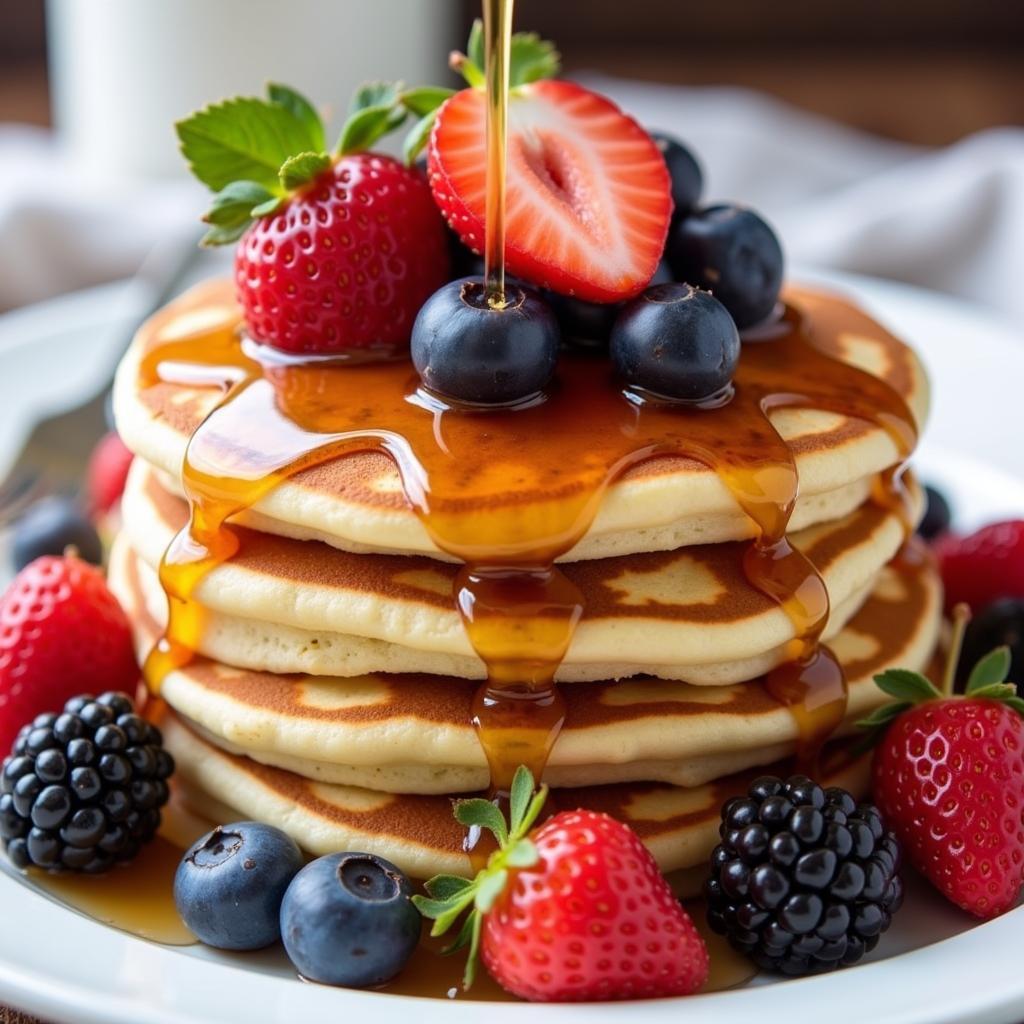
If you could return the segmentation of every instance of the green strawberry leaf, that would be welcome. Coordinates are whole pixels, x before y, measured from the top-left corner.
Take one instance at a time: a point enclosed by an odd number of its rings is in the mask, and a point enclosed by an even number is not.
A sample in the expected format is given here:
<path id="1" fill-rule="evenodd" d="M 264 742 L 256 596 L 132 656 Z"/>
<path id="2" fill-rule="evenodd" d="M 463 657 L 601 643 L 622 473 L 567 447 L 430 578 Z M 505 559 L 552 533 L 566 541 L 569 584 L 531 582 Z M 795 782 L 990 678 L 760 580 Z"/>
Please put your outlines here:
<path id="1" fill-rule="evenodd" d="M 913 706 L 910 702 L 902 701 L 888 703 L 877 708 L 865 718 L 856 722 L 856 726 L 863 729 L 874 730 L 889 724 L 902 713 Z"/>
<path id="2" fill-rule="evenodd" d="M 403 160 L 407 166 L 413 166 L 420 154 L 426 146 L 437 115 L 436 109 L 420 118 L 406 136 L 403 145 Z"/>
<path id="3" fill-rule="evenodd" d="M 267 85 L 268 96 L 271 101 L 283 107 L 305 125 L 313 144 L 312 149 L 318 152 L 326 150 L 325 130 L 321 117 L 313 105 L 303 96 L 295 90 L 282 84 L 272 82 Z"/>
<path id="4" fill-rule="evenodd" d="M 489 912 L 497 899 L 504 890 L 508 879 L 508 871 L 504 867 L 489 874 L 485 874 L 481 879 L 475 898 L 475 906 L 483 914 Z"/>
<path id="5" fill-rule="evenodd" d="M 220 227 L 229 228 L 241 225 L 246 227 L 253 218 L 253 208 L 271 199 L 277 199 L 267 188 L 256 182 L 243 180 L 229 183 L 215 196 L 208 212 L 203 218 L 204 222 Z"/>
<path id="6" fill-rule="evenodd" d="M 284 162 L 279 171 L 279 179 L 282 187 L 287 191 L 292 191 L 310 182 L 318 175 L 331 166 L 331 158 L 323 153 L 306 152 L 290 158 Z"/>
<path id="7" fill-rule="evenodd" d="M 1024 716 L 1024 699 L 1018 696 L 1012 696 L 1003 700 L 1002 703 Z"/>
<path id="8" fill-rule="evenodd" d="M 483 22 L 481 18 L 476 18 L 473 22 L 467 44 L 466 55 L 471 62 L 482 72 L 485 67 L 486 61 L 484 42 Z"/>
<path id="9" fill-rule="evenodd" d="M 199 243 L 201 247 L 213 247 L 232 243 L 238 240 L 244 233 L 249 223 L 244 223 L 227 227 L 213 226 L 202 236 Z"/>
<path id="10" fill-rule="evenodd" d="M 509 801 L 510 805 L 509 813 L 511 833 L 517 834 L 521 827 L 532 797 L 534 788 L 534 781 L 529 769 L 521 765 L 515 773 L 510 791 Z"/>
<path id="11" fill-rule="evenodd" d="M 401 126 L 406 119 L 408 112 L 397 101 L 391 105 L 368 106 L 353 113 L 343 127 L 335 152 L 340 155 L 367 151 L 380 138 Z"/>
<path id="12" fill-rule="evenodd" d="M 1005 683 L 1010 671 L 1012 659 L 1010 648 L 1004 645 L 993 650 L 979 660 L 971 671 L 965 691 L 968 696 L 978 696 L 978 691 L 992 685 Z"/>
<path id="13" fill-rule="evenodd" d="M 376 81 L 365 82 L 357 88 L 350 103 L 349 114 L 355 114 L 368 109 L 379 107 L 391 108 L 397 104 L 403 87 L 401 82 Z"/>
<path id="14" fill-rule="evenodd" d="M 940 697 L 939 691 L 928 679 L 918 672 L 898 668 L 888 670 L 874 677 L 875 682 L 883 692 L 894 698 L 915 703 Z"/>
<path id="15" fill-rule="evenodd" d="M 436 111 L 449 98 L 454 94 L 454 90 L 442 87 L 425 86 L 404 91 L 397 97 L 403 106 L 413 115 L 417 117 L 423 117 Z"/>
<path id="16" fill-rule="evenodd" d="M 999 701 L 1003 701 L 1016 696 L 1016 688 L 1013 684 L 1005 683 L 992 683 L 985 686 L 979 686 L 965 695 L 973 699 L 990 699 Z"/>
<path id="17" fill-rule="evenodd" d="M 503 815 L 497 806 L 488 800 L 478 798 L 458 801 L 454 808 L 454 816 L 459 823 L 467 827 L 476 827 L 488 829 L 496 838 L 500 847 L 507 846 L 509 835 L 507 825 Z"/>
<path id="18" fill-rule="evenodd" d="M 534 843 L 527 838 L 523 838 L 510 847 L 504 861 L 509 867 L 520 868 L 532 867 L 539 862 L 539 853 Z"/>
<path id="19" fill-rule="evenodd" d="M 561 57 L 553 42 L 541 38 L 534 32 L 521 32 L 512 35 L 510 44 L 509 67 L 509 88 L 514 88 L 539 80 L 557 77 L 561 64 Z"/>
<path id="20" fill-rule="evenodd" d="M 279 190 L 278 172 L 284 162 L 294 155 L 317 149 L 317 139 L 312 136 L 307 125 L 284 106 L 256 98 L 234 98 L 207 107 L 178 122 L 175 126 L 182 152 L 195 176 L 214 191 L 219 192 L 232 182 L 242 180 L 254 182 L 274 193 Z"/>
<path id="21" fill-rule="evenodd" d="M 460 895 L 473 886 L 472 881 L 459 876 L 443 875 L 437 875 L 424 885 L 429 896 L 435 900 L 444 901 Z"/>
<path id="22" fill-rule="evenodd" d="M 260 218 L 272 214 L 287 202 L 285 197 L 277 196 L 270 199 L 253 208 L 251 212 L 254 218 Z"/>

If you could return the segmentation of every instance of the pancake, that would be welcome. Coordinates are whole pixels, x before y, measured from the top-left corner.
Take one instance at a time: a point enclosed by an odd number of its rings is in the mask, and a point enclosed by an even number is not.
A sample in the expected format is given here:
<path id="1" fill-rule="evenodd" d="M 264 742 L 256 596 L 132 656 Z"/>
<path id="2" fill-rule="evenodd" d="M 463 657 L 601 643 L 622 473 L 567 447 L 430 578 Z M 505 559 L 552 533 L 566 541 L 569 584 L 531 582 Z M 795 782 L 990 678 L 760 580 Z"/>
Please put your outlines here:
<path id="1" fill-rule="evenodd" d="M 473 869 L 463 846 L 466 831 L 454 819 L 448 796 L 403 796 L 317 782 L 225 752 L 203 740 L 172 713 L 162 723 L 166 745 L 177 762 L 176 780 L 195 809 L 218 817 L 223 814 L 261 821 L 283 829 L 311 854 L 320 855 L 345 850 L 371 853 L 387 858 L 414 878 L 427 878 L 439 872 L 471 877 Z M 601 786 L 553 792 L 553 804 L 564 809 L 583 807 L 607 813 L 629 824 L 657 859 L 663 872 L 703 865 L 718 839 L 719 811 L 724 800 L 743 792 L 756 773 L 745 773 L 693 788 L 641 783 Z M 854 759 L 840 746 L 826 759 L 821 776 L 824 785 L 840 785 L 858 794 L 868 791 L 868 758 Z M 771 769 L 786 774 L 785 764 Z"/>
<path id="2" fill-rule="evenodd" d="M 160 696 L 212 744 L 318 780 L 392 792 L 447 793 L 474 791 L 487 787 L 490 773 L 471 721 L 475 684 L 423 675 L 377 676 L 342 679 L 251 672 L 200 658 L 165 677 Z M 545 780 L 555 786 L 570 787 L 627 781 L 661 781 L 690 787 L 755 764 L 765 764 L 791 754 L 798 731 L 792 714 L 766 691 L 760 680 L 727 687 L 703 687 L 641 678 L 618 682 L 582 683 L 563 689 L 567 720 L 550 757 Z M 849 681 L 848 726 L 886 700 L 872 676 L 888 667 L 926 668 L 934 646 L 942 613 L 938 579 L 929 563 L 884 568 L 872 596 L 831 644 Z M 124 603 L 135 624 L 140 648 L 148 648 L 156 636 L 156 622 L 144 611 L 138 586 L 122 589 Z"/>
<path id="3" fill-rule="evenodd" d="M 299 472 L 260 498 L 242 520 L 261 530 L 306 539 L 317 539 L 348 550 L 441 555 L 405 497 L 395 463 L 380 452 L 361 451 Z M 563 558 L 568 562 L 752 537 L 753 526 L 714 471 L 693 459 L 658 456 L 633 465 L 608 487 L 586 536 Z M 166 382 L 143 388 L 138 375 L 144 354 L 165 341 L 216 328 L 235 330 L 240 319 L 228 282 L 208 282 L 160 312 L 141 329 L 117 374 L 115 404 L 118 429 L 128 446 L 142 458 L 177 479 L 190 434 L 219 400 L 218 389 Z M 886 431 L 846 416 L 812 410 L 775 410 L 769 418 L 795 455 L 801 486 L 791 526 L 798 529 L 847 514 L 867 497 L 873 476 L 898 461 L 899 453 Z M 907 402 L 920 425 L 928 407 L 928 384 L 916 355 L 850 302 L 832 295 L 795 288 L 786 295 L 809 320 L 820 343 L 841 358 L 887 381 Z M 493 516 L 507 509 L 533 505 L 522 515 L 544 516 L 544 510 L 565 497 L 551 480 L 532 488 L 529 467 L 518 464 L 507 474 L 494 466 L 495 489 L 479 513 Z M 586 423 L 586 430 L 600 430 L 601 423 Z"/>
<path id="4" fill-rule="evenodd" d="M 209 615 L 197 650 L 215 660 L 241 667 L 279 672 L 350 676 L 382 671 L 425 672 L 465 678 L 484 678 L 484 665 L 473 651 L 451 596 L 456 567 L 421 556 L 355 555 L 318 542 L 304 542 L 235 527 L 241 546 L 230 562 L 213 569 L 198 585 L 194 597 Z M 727 684 L 758 676 L 786 659 L 795 628 L 781 607 L 749 584 L 743 571 L 744 541 L 565 564 L 565 575 L 582 591 L 586 609 L 556 678 L 563 681 L 602 680 L 644 673 L 704 685 Z M 869 502 L 842 519 L 810 528 L 790 538 L 821 571 L 833 605 L 826 636 L 833 636 L 867 596 L 880 569 L 895 555 L 903 540 L 903 527 L 896 515 Z M 164 490 L 144 463 L 134 465 L 123 502 L 125 532 L 144 563 L 155 568 L 174 533 L 187 522 L 187 505 Z M 162 614 L 163 597 L 152 573 L 142 574 L 153 612 Z M 920 510 L 920 491 L 914 486 L 914 499 Z"/>

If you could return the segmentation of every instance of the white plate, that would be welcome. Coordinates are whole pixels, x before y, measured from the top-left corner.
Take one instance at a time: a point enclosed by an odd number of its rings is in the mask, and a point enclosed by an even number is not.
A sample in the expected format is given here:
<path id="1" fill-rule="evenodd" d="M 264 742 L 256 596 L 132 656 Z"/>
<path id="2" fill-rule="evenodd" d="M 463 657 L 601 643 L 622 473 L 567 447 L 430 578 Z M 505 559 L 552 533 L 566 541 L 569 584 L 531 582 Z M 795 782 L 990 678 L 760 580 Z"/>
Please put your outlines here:
<path id="1" fill-rule="evenodd" d="M 907 903 L 868 964 L 823 977 L 783 982 L 761 978 L 744 989 L 679 1000 L 577 1007 L 447 1002 L 325 988 L 298 982 L 277 954 L 221 956 L 201 947 L 169 949 L 132 938 L 69 911 L 30 889 L 8 870 L 0 871 L 0 999 L 52 1020 L 89 1024 L 221 1024 L 225 1021 L 271 1024 L 344 1020 L 393 1024 L 479 1021 L 483 1015 L 494 1024 L 530 1019 L 538 1024 L 577 1022 L 724 1024 L 828 1019 L 831 1024 L 942 1024 L 946 1022 L 1014 1022 L 1024 1017 L 1024 973 L 1019 969 L 1024 933 L 1024 907 L 980 926 L 912 880 Z M 918 348 L 933 374 L 935 413 L 917 462 L 922 477 L 940 483 L 953 497 L 959 522 L 969 527 L 998 516 L 1024 514 L 1024 452 L 1021 447 L 1024 345 L 1007 326 L 965 305 L 920 290 L 864 279 L 804 274 L 849 290 Z M 34 414 L 85 396 L 108 363 L 121 319 L 110 311 L 116 288 L 105 288 L 0 318 L 0 472 L 14 456 Z"/>

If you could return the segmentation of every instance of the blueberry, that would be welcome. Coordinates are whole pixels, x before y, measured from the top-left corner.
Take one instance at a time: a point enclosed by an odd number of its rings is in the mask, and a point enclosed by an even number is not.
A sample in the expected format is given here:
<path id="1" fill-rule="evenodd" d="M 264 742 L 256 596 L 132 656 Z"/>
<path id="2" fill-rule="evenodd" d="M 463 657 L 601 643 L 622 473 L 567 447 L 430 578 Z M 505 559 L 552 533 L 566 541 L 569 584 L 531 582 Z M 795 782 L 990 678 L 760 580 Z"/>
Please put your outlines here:
<path id="1" fill-rule="evenodd" d="M 926 505 L 925 512 L 916 532 L 923 538 L 930 541 L 935 539 L 949 529 L 952 519 L 951 508 L 947 499 L 940 491 L 929 485 L 925 485 Z"/>
<path id="2" fill-rule="evenodd" d="M 286 951 L 301 976 L 316 981 L 359 989 L 383 984 L 401 971 L 420 939 L 421 918 L 411 901 L 411 887 L 407 878 L 390 862 L 370 854 L 342 853 L 319 858 L 301 870 L 287 890 L 281 909 L 281 932 Z"/>
<path id="3" fill-rule="evenodd" d="M 99 565 L 102 561 L 102 544 L 95 528 L 72 499 L 61 496 L 50 496 L 33 504 L 15 524 L 12 541 L 12 558 L 15 569 L 19 570 L 42 555 L 62 555 L 67 547 L 75 547 L 82 560 Z"/>
<path id="4" fill-rule="evenodd" d="M 729 311 L 740 329 L 750 327 L 765 319 L 776 307 L 783 276 L 783 254 L 777 238 L 771 228 L 753 211 L 733 205 L 717 205 L 699 210 L 675 221 L 670 231 L 668 258 L 675 277 L 711 291 Z"/>
<path id="5" fill-rule="evenodd" d="M 1017 685 L 1019 695 L 1024 696 L 1024 598 L 1002 598 L 985 607 L 968 623 L 958 670 L 958 681 L 964 684 L 974 665 L 986 654 L 998 646 L 1007 645 L 1010 649 L 1012 658 L 1009 679 Z"/>
<path id="6" fill-rule="evenodd" d="M 221 949 L 242 950 L 261 949 L 279 939 L 281 902 L 289 884 L 303 865 L 302 854 L 294 841 L 280 829 L 254 822 L 241 822 L 215 829 L 196 842 L 181 860 L 174 881 L 174 898 L 179 915 L 192 932 L 205 944 Z M 133 828 L 133 815 L 129 815 L 124 827 L 129 834 Z"/>
<path id="7" fill-rule="evenodd" d="M 507 305 L 501 309 L 489 307 L 481 278 L 463 278 L 444 285 L 427 300 L 412 326 L 411 358 L 425 386 L 438 394 L 460 401 L 485 405 L 511 403 L 539 394 L 549 383 L 554 372 L 560 338 L 558 323 L 552 311 L 535 290 L 513 282 L 506 287 Z"/>
<path id="8" fill-rule="evenodd" d="M 621 303 L 605 304 L 594 303 L 552 292 L 543 292 L 544 297 L 555 314 L 563 340 L 581 347 L 595 349 L 607 348 L 610 332 L 622 307 Z"/>
<path id="9" fill-rule="evenodd" d="M 676 214 L 683 215 L 691 211 L 699 201 L 703 187 L 703 173 L 700 165 L 691 151 L 675 138 L 667 133 L 656 131 L 651 132 L 651 136 L 664 158 L 671 178 L 671 191 Z"/>
<path id="10" fill-rule="evenodd" d="M 695 402 L 712 399 L 726 391 L 736 370 L 740 354 L 740 341 L 736 326 L 726 309 L 710 294 L 687 284 L 663 284 L 650 287 L 624 307 L 613 328 L 610 341 L 610 353 L 617 370 L 627 383 L 661 396 Z"/>

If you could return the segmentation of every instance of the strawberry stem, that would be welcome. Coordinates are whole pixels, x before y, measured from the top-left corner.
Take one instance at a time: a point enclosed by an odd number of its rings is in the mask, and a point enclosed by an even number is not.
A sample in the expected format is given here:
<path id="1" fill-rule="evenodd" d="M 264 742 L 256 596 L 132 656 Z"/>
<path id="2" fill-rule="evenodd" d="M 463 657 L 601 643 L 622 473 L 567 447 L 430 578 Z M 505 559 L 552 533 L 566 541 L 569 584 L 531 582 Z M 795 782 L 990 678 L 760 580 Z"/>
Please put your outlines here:
<path id="1" fill-rule="evenodd" d="M 964 603 L 959 603 L 954 608 L 952 614 L 952 634 L 940 690 L 942 697 L 949 697 L 953 693 L 956 674 L 961 655 L 966 627 L 971 617 L 970 607 Z"/>

